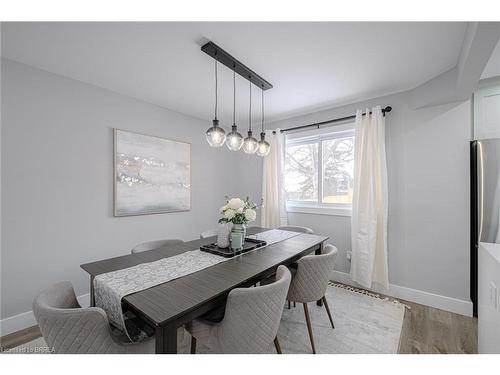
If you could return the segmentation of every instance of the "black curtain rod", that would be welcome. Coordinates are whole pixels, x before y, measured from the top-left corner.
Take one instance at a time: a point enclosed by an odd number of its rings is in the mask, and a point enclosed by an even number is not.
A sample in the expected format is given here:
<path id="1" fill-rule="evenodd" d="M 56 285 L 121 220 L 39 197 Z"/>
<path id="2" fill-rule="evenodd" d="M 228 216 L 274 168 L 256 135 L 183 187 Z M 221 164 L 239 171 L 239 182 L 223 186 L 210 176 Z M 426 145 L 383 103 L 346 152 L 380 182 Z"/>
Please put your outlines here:
<path id="1" fill-rule="evenodd" d="M 311 127 L 316 127 L 319 129 L 320 126 L 332 123 L 344 121 L 357 118 L 356 117 L 356 115 L 350 115 L 352 116 L 348 116 L 340 118 L 333 119 L 317 123 L 299 126 L 283 129 L 280 130 L 281 133 L 289 131 L 297 130 L 306 128 Z M 391 106 L 387 106 L 381 110 L 384 116 L 386 112 L 391 112 L 392 108 Z M 273 131 L 273 134 L 276 134 L 276 131 Z M 373 112 L 369 112 L 370 114 Z"/>

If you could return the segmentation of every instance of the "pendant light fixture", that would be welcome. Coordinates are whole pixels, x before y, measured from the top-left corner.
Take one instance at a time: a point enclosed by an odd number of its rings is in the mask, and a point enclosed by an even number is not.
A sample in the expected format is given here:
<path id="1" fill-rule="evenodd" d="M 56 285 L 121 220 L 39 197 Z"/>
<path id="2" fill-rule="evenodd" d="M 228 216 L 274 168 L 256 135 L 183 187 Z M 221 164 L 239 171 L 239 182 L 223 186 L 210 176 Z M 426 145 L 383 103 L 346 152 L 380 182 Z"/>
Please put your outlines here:
<path id="1" fill-rule="evenodd" d="M 206 138 L 211 147 L 221 147 L 225 142 L 229 150 L 233 151 L 237 151 L 241 149 L 248 154 L 252 154 L 256 153 L 260 156 L 264 156 L 269 153 L 270 145 L 265 139 L 264 122 L 264 98 L 262 92 L 262 130 L 259 142 L 252 134 L 252 85 L 259 87 L 263 91 L 273 88 L 273 85 L 241 62 L 236 59 L 226 51 L 214 43 L 210 41 L 201 46 L 201 51 L 208 55 L 215 60 L 215 114 L 213 122 L 213 126 L 206 131 Z M 233 71 L 233 119 L 232 130 L 227 135 L 223 128 L 219 126 L 219 120 L 217 119 L 218 101 L 218 62 Z M 247 137 L 244 138 L 238 131 L 236 123 L 236 74 L 249 81 L 249 120 Z"/>
<path id="2" fill-rule="evenodd" d="M 262 88 L 261 93 L 261 131 L 260 136 L 261 138 L 259 142 L 258 141 L 258 146 L 256 152 L 257 155 L 264 157 L 268 155 L 270 150 L 270 144 L 265 140 L 264 119 L 264 91 Z"/>
<path id="3" fill-rule="evenodd" d="M 244 140 L 243 144 L 243 148 L 244 152 L 248 154 L 252 154 L 256 152 L 258 145 L 258 144 L 257 140 L 253 137 L 251 127 L 252 123 L 251 119 L 252 113 L 252 89 L 251 91 L 252 86 L 251 77 L 249 77 L 249 126 L 248 135 Z"/>
<path id="4" fill-rule="evenodd" d="M 239 151 L 243 144 L 243 137 L 237 130 L 237 126 L 235 123 L 235 110 L 236 112 L 235 105 L 236 90 L 235 81 L 235 66 L 233 66 L 233 118 L 232 131 L 227 135 L 226 144 L 230 151 Z"/>
<path id="5" fill-rule="evenodd" d="M 206 132 L 206 138 L 210 146 L 216 148 L 223 146 L 226 139 L 226 135 L 224 129 L 219 126 L 219 121 L 217 118 L 218 91 L 218 85 L 217 66 L 218 62 L 215 58 L 215 116 L 213 122 L 213 126 L 209 128 Z"/>

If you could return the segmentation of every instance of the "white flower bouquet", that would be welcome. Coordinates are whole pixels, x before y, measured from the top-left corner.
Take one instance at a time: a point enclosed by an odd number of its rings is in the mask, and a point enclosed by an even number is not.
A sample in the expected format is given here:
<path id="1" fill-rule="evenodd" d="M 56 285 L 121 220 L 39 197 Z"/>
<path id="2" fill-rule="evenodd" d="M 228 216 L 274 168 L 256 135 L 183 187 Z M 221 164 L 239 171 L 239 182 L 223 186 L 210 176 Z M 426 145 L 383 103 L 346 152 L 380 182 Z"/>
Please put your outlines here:
<path id="1" fill-rule="evenodd" d="M 220 208 L 220 212 L 222 216 L 218 223 L 228 223 L 244 225 L 255 220 L 256 218 L 256 210 L 259 206 L 252 202 L 248 197 L 244 200 L 240 198 L 230 198 L 226 196 L 226 204 Z"/>

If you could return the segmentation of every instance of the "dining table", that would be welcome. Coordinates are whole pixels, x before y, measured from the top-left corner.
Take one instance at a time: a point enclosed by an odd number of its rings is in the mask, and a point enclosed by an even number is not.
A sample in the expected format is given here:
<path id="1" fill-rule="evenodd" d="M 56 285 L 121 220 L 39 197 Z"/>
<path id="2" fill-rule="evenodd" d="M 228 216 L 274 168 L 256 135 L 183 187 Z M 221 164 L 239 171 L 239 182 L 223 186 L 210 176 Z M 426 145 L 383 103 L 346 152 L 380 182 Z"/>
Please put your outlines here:
<path id="1" fill-rule="evenodd" d="M 154 329 L 156 353 L 177 353 L 177 332 L 179 328 L 211 310 L 224 304 L 230 291 L 235 288 L 250 287 L 274 274 L 279 265 L 288 266 L 310 253 L 320 254 L 324 243 L 329 237 L 321 235 L 300 233 L 294 237 L 236 256 L 225 261 L 209 267 L 122 297 L 122 306 L 124 310 L 129 310 Z M 198 249 L 202 246 L 216 242 L 216 236 L 184 242 L 134 254 L 129 254 L 84 264 L 79 266 L 90 275 L 90 305 L 95 306 L 94 285 L 94 278 L 99 275 L 125 269 Z M 249 227 L 246 236 L 257 235 L 270 229 L 260 227 Z"/>

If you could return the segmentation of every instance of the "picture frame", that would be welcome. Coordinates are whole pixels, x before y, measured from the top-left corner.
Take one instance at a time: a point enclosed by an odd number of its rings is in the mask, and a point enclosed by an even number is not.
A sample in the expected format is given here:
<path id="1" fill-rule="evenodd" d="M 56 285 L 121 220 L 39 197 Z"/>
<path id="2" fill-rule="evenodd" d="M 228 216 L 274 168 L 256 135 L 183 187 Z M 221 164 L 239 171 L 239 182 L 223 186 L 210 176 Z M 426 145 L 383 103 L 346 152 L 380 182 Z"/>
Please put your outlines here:
<path id="1" fill-rule="evenodd" d="M 114 128 L 114 144 L 113 151 L 114 207 L 113 211 L 115 217 L 160 214 L 187 211 L 191 209 L 191 143 Z"/>

